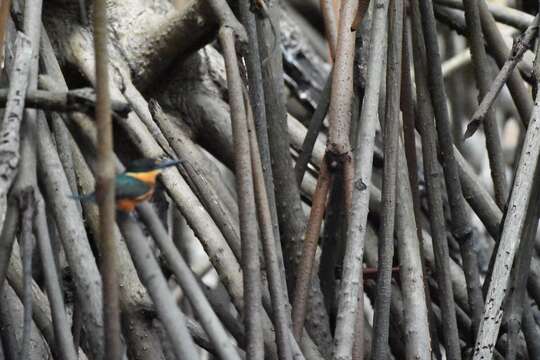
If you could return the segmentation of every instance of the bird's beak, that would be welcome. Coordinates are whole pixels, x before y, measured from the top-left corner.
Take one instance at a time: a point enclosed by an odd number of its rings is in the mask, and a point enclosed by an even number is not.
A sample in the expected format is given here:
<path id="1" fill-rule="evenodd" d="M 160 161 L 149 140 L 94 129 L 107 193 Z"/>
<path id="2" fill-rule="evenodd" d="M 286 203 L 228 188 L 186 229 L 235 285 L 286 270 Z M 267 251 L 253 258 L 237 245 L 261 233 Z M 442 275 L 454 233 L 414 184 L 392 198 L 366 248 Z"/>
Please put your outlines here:
<path id="1" fill-rule="evenodd" d="M 183 162 L 183 160 L 170 159 L 166 159 L 159 162 L 156 167 L 158 169 L 162 169 L 173 166 L 177 165 Z"/>

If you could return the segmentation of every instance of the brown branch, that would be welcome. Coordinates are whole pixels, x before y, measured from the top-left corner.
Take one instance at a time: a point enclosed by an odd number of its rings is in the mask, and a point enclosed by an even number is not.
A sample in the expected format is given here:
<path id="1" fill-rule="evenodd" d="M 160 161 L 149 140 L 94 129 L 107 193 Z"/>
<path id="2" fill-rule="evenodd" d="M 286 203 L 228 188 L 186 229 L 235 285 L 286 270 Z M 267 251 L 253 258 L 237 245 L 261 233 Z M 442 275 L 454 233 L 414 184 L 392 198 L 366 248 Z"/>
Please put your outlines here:
<path id="1" fill-rule="evenodd" d="M 351 208 L 346 210 L 348 218 L 346 245 L 343 263 L 343 271 L 338 298 L 338 310 L 335 334 L 334 354 L 335 358 L 351 359 L 355 333 L 352 329 L 363 331 L 363 324 L 356 325 L 357 320 L 362 321 L 364 317 L 360 315 L 363 311 L 363 290 L 361 272 L 363 253 L 363 245 L 366 229 L 370 194 L 368 187 L 371 183 L 373 153 L 374 147 L 375 131 L 382 78 L 384 53 L 385 31 L 387 22 L 388 0 L 375 0 L 370 39 L 371 43 L 367 67 L 368 73 L 363 104 L 358 127 L 355 135 L 357 147 L 354 153 L 354 165 L 350 175 L 350 180 L 354 187 L 351 195 L 344 193 L 344 197 L 352 196 Z M 349 31 L 348 24 L 339 23 L 344 26 L 340 32 Z M 332 96 L 334 96 L 334 88 L 341 85 L 333 80 Z M 352 94 L 343 93 L 342 96 L 351 96 Z"/>
<path id="2" fill-rule="evenodd" d="M 288 297 L 284 291 L 285 280 L 282 276 L 280 265 L 283 261 L 278 256 L 277 246 L 281 244 L 275 240 L 272 224 L 272 219 L 270 207 L 264 179 L 264 175 L 258 143 L 256 135 L 254 131 L 255 126 L 252 114 L 249 110 L 249 102 L 248 104 L 248 115 L 247 117 L 250 136 L 250 146 L 252 167 L 257 213 L 261 230 L 261 236 L 269 285 L 272 307 L 273 320 L 280 359 L 287 360 L 292 360 L 292 354 L 289 336 L 289 331 L 290 315 L 288 309 Z"/>
<path id="3" fill-rule="evenodd" d="M 263 342 L 263 335 L 261 323 L 261 314 L 262 310 L 261 301 L 260 266 L 257 239 L 257 225 L 251 159 L 249 146 L 248 127 L 243 97 L 242 82 L 240 76 L 235 47 L 235 35 L 230 27 L 224 25 L 219 32 L 219 39 L 223 48 L 226 68 L 230 103 L 235 155 L 235 163 L 236 185 L 239 205 L 240 227 L 242 246 L 242 263 L 244 278 L 244 319 L 246 335 L 246 357 L 256 359 L 262 358 L 264 353 Z"/>
<path id="4" fill-rule="evenodd" d="M 315 255 L 320 233 L 320 229 L 324 215 L 326 204 L 327 196 L 331 183 L 331 176 L 325 159 L 323 159 L 315 192 L 312 199 L 311 211 L 307 227 L 302 254 L 302 258 L 298 267 L 297 274 L 296 285 L 293 297 L 292 319 L 293 323 L 293 333 L 298 342 L 301 341 L 307 309 L 306 309 L 309 286 L 312 278 L 312 271 L 315 259 Z"/>
<path id="5" fill-rule="evenodd" d="M 334 7 L 333 0 L 320 0 L 320 7 L 324 22 L 326 36 L 330 50 L 330 56 L 333 60 L 335 58 L 336 50 L 336 45 L 338 37 L 338 25 L 337 17 L 334 11 Z"/>
<path id="6" fill-rule="evenodd" d="M 104 0 L 97 0 L 94 7 L 93 18 L 95 59 L 96 69 L 96 107 L 97 151 L 96 196 L 100 216 L 99 229 L 101 260 L 100 269 L 103 281 L 103 311 L 104 323 L 105 357 L 112 360 L 120 360 L 122 356 L 122 347 L 120 333 L 119 287 L 116 265 L 117 252 L 114 233 L 116 215 L 115 192 L 115 167 L 113 149 L 113 141 L 109 86 L 109 62 L 107 46 L 107 39 L 108 35 L 106 6 Z"/>

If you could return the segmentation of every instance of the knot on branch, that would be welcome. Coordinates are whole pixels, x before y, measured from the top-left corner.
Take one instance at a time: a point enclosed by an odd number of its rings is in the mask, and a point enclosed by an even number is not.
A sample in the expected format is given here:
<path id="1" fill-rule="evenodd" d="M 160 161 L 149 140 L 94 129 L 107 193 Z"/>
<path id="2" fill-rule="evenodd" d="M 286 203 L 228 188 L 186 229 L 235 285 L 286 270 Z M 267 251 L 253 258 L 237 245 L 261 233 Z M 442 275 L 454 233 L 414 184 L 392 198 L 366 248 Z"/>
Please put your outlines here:
<path id="1" fill-rule="evenodd" d="M 352 154 L 350 151 L 344 152 L 338 152 L 327 150 L 324 158 L 327 164 L 328 168 L 330 172 L 335 172 L 342 171 L 346 163 L 352 162 Z"/>

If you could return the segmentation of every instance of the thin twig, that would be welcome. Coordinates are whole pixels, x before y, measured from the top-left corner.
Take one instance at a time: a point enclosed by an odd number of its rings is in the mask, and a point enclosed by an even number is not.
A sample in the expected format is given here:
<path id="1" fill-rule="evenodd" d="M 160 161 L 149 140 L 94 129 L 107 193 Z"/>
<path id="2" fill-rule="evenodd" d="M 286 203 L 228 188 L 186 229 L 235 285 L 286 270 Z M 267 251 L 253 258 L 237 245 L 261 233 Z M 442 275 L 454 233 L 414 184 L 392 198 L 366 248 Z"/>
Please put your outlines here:
<path id="1" fill-rule="evenodd" d="M 316 108 L 309 122 L 309 127 L 302 144 L 302 148 L 299 153 L 295 166 L 296 181 L 300 187 L 310 160 L 312 156 L 313 149 L 320 131 L 323 125 L 323 122 L 328 110 L 330 102 L 330 93 L 332 81 L 332 72 L 328 76 L 325 86 L 321 94 Z"/>
<path id="2" fill-rule="evenodd" d="M 139 226 L 130 214 L 123 213 L 119 213 L 118 220 L 121 231 L 125 239 L 139 276 L 147 289 L 156 306 L 158 315 L 168 334 L 175 356 L 182 359 L 198 359 L 199 357 L 193 341 L 188 331 L 185 317 L 175 302 L 174 298 L 168 287 L 166 280 L 152 251 Z"/>
<path id="3" fill-rule="evenodd" d="M 242 244 L 242 262 L 244 274 L 244 317 L 246 336 L 246 357 L 256 359 L 263 358 L 264 351 L 263 344 L 263 336 L 261 322 L 261 314 L 262 310 L 261 301 L 260 266 L 257 239 L 257 225 L 252 172 L 249 145 L 248 128 L 241 81 L 235 47 L 234 31 L 228 27 L 222 27 L 219 32 L 219 39 L 224 51 L 231 110 L 231 117 L 233 132 L 235 160 L 236 185 L 239 198 L 240 229 Z"/>
<path id="4" fill-rule="evenodd" d="M 93 89 L 89 88 L 83 88 L 65 91 L 27 90 L 25 108 L 31 108 L 51 111 L 68 112 L 76 111 L 83 112 L 93 115 L 96 98 Z M 112 101 L 112 108 L 118 116 L 124 116 L 131 110 L 127 103 L 119 101 Z M 0 103 L 5 103 L 8 98 L 9 90 L 4 89 L 0 89 Z"/>
<path id="5" fill-rule="evenodd" d="M 475 345 L 473 360 L 491 358 L 499 330 L 502 313 L 502 305 L 508 285 L 512 265 L 523 230 L 525 219 L 533 183 L 535 170 L 537 166 L 540 149 L 540 106 L 535 106 L 526 135 L 507 210 L 497 253 L 492 256 L 496 256 L 486 297 L 486 303 Z M 536 103 L 540 102 L 540 93 L 536 94 Z"/>
<path id="6" fill-rule="evenodd" d="M 24 294 L 22 300 L 24 307 L 22 339 L 20 346 L 20 359 L 28 359 L 30 354 L 30 343 L 32 323 L 32 261 L 34 245 L 34 239 L 32 231 L 32 225 L 34 220 L 35 200 L 33 189 L 29 187 L 26 191 L 22 191 L 17 194 L 21 219 L 20 239 L 22 248 L 21 255 L 23 264 Z"/>
<path id="7" fill-rule="evenodd" d="M 0 289 L 2 288 L 6 275 L 6 273 L 11 255 L 19 223 L 19 214 L 16 202 L 12 197 L 8 198 L 8 203 L 5 220 L 0 237 Z"/>
<path id="8" fill-rule="evenodd" d="M 20 144 L 20 132 L 25 100 L 25 95 L 28 85 L 31 62 L 32 50 L 31 44 L 29 38 L 19 32 L 15 44 L 15 56 L 10 77 L 10 87 L 4 117 L 1 128 L 2 138 L 2 143 L 0 146 L 0 172 L 5 175 L 0 179 L 0 229 L 1 229 L 7 209 L 7 195 L 16 174 L 17 166 L 20 160 L 19 150 Z"/>
<path id="9" fill-rule="evenodd" d="M 464 0 L 465 14 L 468 29 L 467 33 L 471 51 L 474 68 L 477 87 L 479 91 L 478 99 L 484 98 L 489 93 L 491 80 L 490 69 L 486 50 L 484 46 L 484 38 L 479 17 L 479 9 L 477 0 Z M 508 186 L 505 173 L 506 168 L 503 156 L 498 126 L 496 120 L 494 111 L 488 111 L 484 114 L 487 120 L 484 124 L 484 129 L 486 137 L 486 143 L 495 195 L 498 204 L 502 209 L 506 202 L 508 194 Z M 479 320 L 480 309 L 473 309 L 473 327 L 476 331 Z"/>
<path id="10" fill-rule="evenodd" d="M 359 126 L 357 132 L 357 147 L 354 153 L 354 175 L 352 179 L 354 186 L 352 196 L 352 205 L 347 232 L 347 239 L 343 264 L 343 272 L 338 301 L 338 311 L 335 335 L 334 359 L 351 359 L 355 325 L 358 318 L 357 311 L 363 313 L 363 306 L 357 306 L 363 302 L 363 294 L 359 292 L 362 287 L 361 270 L 364 238 L 365 236 L 370 194 L 368 187 L 371 183 L 373 152 L 374 148 L 375 128 L 377 120 L 379 99 L 383 68 L 384 48 L 387 15 L 389 0 L 376 0 L 373 7 L 373 17 L 368 65 L 368 74 Z"/>
<path id="11" fill-rule="evenodd" d="M 389 37 L 386 86 L 386 115 L 384 123 L 384 160 L 382 202 L 382 224 L 379 249 L 379 255 L 377 279 L 377 289 L 374 319 L 374 332 L 372 348 L 372 356 L 376 359 L 383 359 L 388 352 L 388 337 L 390 317 L 390 307 L 392 266 L 394 254 L 394 234 L 396 199 L 396 185 L 397 167 L 406 165 L 398 163 L 399 128 L 401 77 L 401 65 L 403 25 L 403 3 L 398 0 L 393 0 L 389 17 Z"/>
<path id="12" fill-rule="evenodd" d="M 280 269 L 276 247 L 281 245 L 274 237 L 274 234 L 268 198 L 264 181 L 264 176 L 257 138 L 253 130 L 255 126 L 251 113 L 248 110 L 248 125 L 250 129 L 250 146 L 252 167 L 254 182 L 255 197 L 260 228 L 266 267 L 266 271 L 269 282 L 270 295 L 272 300 L 272 308 L 273 320 L 280 359 L 285 360 L 292 360 L 292 355 L 289 337 L 289 329 L 290 317 L 286 303 L 287 297 L 284 293 L 283 287 L 284 283 Z"/>
<path id="13" fill-rule="evenodd" d="M 100 218 L 99 232 L 101 257 L 101 264 L 100 268 L 103 281 L 103 305 L 105 352 L 105 358 L 113 360 L 120 360 L 122 356 L 122 347 L 120 335 L 121 330 L 120 319 L 118 277 L 116 266 L 117 252 L 114 233 L 116 215 L 115 194 L 115 166 L 113 150 L 113 141 L 109 86 L 109 62 L 107 46 L 108 36 L 106 4 L 104 0 L 97 0 L 94 7 L 93 18 L 95 56 L 96 72 L 96 106 L 97 148 L 96 197 L 98 203 Z"/>
<path id="14" fill-rule="evenodd" d="M 77 359 L 77 353 L 69 326 L 63 300 L 59 277 L 57 272 L 48 228 L 45 209 L 45 203 L 42 197 L 41 193 L 37 193 L 36 206 L 37 211 L 34 223 L 34 227 L 45 277 L 47 293 L 51 308 L 51 312 L 55 334 L 56 346 L 58 347 L 57 351 L 64 359 L 68 360 Z"/>
<path id="15" fill-rule="evenodd" d="M 403 117 L 404 146 L 408 167 L 409 180 L 411 187 L 414 213 L 417 224 L 417 236 L 420 243 L 420 252 L 424 279 L 428 278 L 425 261 L 423 232 L 420 221 L 422 215 L 418 173 L 418 165 L 416 149 L 416 136 L 415 131 L 417 114 L 419 110 L 414 108 L 415 107 L 413 96 L 414 92 L 411 75 L 411 36 L 410 21 L 405 21 L 403 30 L 404 32 L 403 36 L 402 79 L 401 105 Z M 428 307 L 428 316 L 432 347 L 436 359 L 441 359 L 439 338 L 434 314 L 429 285 L 425 281 L 425 287 L 426 303 Z"/>
<path id="16" fill-rule="evenodd" d="M 497 3 L 489 2 L 488 8 L 491 15 L 494 19 L 501 23 L 515 27 L 522 30 L 526 29 L 530 25 L 533 20 L 533 16 L 523 11 L 521 11 L 513 7 L 503 5 Z M 463 2 L 459 0 L 435 0 L 435 3 L 457 9 L 463 10 L 465 6 Z"/>
<path id="17" fill-rule="evenodd" d="M 329 45 L 331 58 L 333 59 L 335 58 L 336 50 L 338 35 L 338 24 L 337 17 L 334 11 L 333 0 L 320 0 L 320 6 L 325 28 L 326 37 Z"/>
<path id="18" fill-rule="evenodd" d="M 482 96 L 482 100 L 478 108 L 473 115 L 467 127 L 464 137 L 467 138 L 473 135 L 479 126 L 485 121 L 493 121 L 485 118 L 503 86 L 508 80 L 517 64 L 526 51 L 533 45 L 533 42 L 536 38 L 540 16 L 537 16 L 531 26 L 522 34 L 518 40 L 514 42 L 510 55 L 492 83 L 489 91 Z"/>
<path id="19" fill-rule="evenodd" d="M 280 27 L 281 8 L 278 2 L 268 2 L 268 18 L 257 17 L 257 28 L 259 40 L 259 47 L 261 58 L 269 57 L 269 61 L 262 64 L 264 93 L 270 152 L 272 160 L 271 164 L 274 176 L 276 205 L 279 215 L 278 219 L 281 236 L 281 242 L 284 247 L 284 258 L 289 294 L 293 291 L 298 265 L 301 259 L 306 222 L 306 217 L 303 211 L 299 188 L 290 161 L 288 129 L 287 122 L 287 112 L 285 104 L 283 64 L 281 53 L 273 53 L 272 28 L 276 29 L 279 35 Z M 314 277 L 311 281 L 311 286 L 306 327 L 313 340 L 324 355 L 329 356 L 331 348 L 332 339 L 330 331 L 328 314 L 325 308 L 318 278 Z M 302 337 L 303 347 L 310 338 Z"/>
<path id="20" fill-rule="evenodd" d="M 315 192 L 313 196 L 311 210 L 304 241 L 304 247 L 302 253 L 302 259 L 298 267 L 296 283 L 293 299 L 292 316 L 293 330 L 294 335 L 298 342 L 301 341 L 306 313 L 308 291 L 312 276 L 312 271 L 315 259 L 315 255 L 320 233 L 320 229 L 324 215 L 327 196 L 331 182 L 331 178 L 328 167 L 326 163 L 326 159 L 323 159 Z"/>
<path id="21" fill-rule="evenodd" d="M 419 112 L 420 133 L 422 137 L 422 149 L 424 160 L 424 173 L 428 187 L 428 197 L 430 212 L 430 219 L 439 289 L 439 297 L 442 315 L 446 319 L 442 324 L 444 341 L 448 359 L 461 359 L 461 355 L 455 311 L 454 297 L 449 275 L 449 261 L 448 244 L 446 239 L 445 222 L 443 210 L 442 193 L 440 178 L 442 174 L 437 160 L 436 135 L 435 126 L 432 121 L 434 109 L 438 118 L 445 113 L 446 109 L 441 109 L 440 103 L 435 102 L 435 95 L 442 96 L 438 93 L 433 95 L 433 109 L 428 102 L 424 100 L 420 103 L 423 107 Z M 414 63 L 417 95 L 417 99 L 429 99 L 428 86 L 426 82 L 426 75 L 425 70 L 426 66 L 439 66 L 441 65 L 428 65 L 427 60 L 419 60 L 428 58 L 434 53 L 438 54 L 438 48 L 433 43 L 433 38 L 429 36 L 428 32 L 434 29 L 429 30 L 427 25 L 424 29 L 422 38 L 422 27 L 420 13 L 425 2 L 420 1 L 420 8 L 417 0 L 411 2 L 412 10 L 414 49 L 415 59 Z M 452 140 L 447 137 L 452 135 L 449 131 L 443 139 L 451 144 Z M 432 83 L 430 90 L 436 88 L 441 85 Z M 422 19 L 427 23 L 426 14 L 422 11 Z M 425 39 L 426 55 L 424 55 L 424 46 Z M 432 21 L 428 24 L 433 25 Z"/>
<path id="22" fill-rule="evenodd" d="M 229 360 L 240 359 L 237 352 L 219 319 L 218 319 L 194 275 L 182 256 L 170 238 L 158 217 L 149 204 L 141 204 L 138 208 L 139 214 L 165 257 L 174 274 L 179 284 L 182 288 L 196 312 L 198 319 L 214 344 L 216 344 L 216 350 L 221 358 Z"/>
<path id="23" fill-rule="evenodd" d="M 3 0 L 0 5 L 0 68 L 4 68 L 5 48 L 5 43 L 7 31 L 8 18 L 10 14 L 11 0 Z"/>
<path id="24" fill-rule="evenodd" d="M 269 143 L 264 90 L 263 87 L 261 58 L 259 48 L 258 33 L 255 15 L 249 8 L 249 2 L 240 2 L 239 7 L 241 20 L 246 30 L 248 37 L 248 44 L 250 49 L 245 56 L 245 60 L 247 69 L 250 101 L 253 113 L 254 127 L 258 144 L 256 151 L 259 153 L 263 174 L 267 200 L 271 217 L 271 223 L 274 239 L 277 245 L 275 249 L 282 282 L 281 289 L 282 287 L 288 321 L 290 324 L 290 305 L 286 281 L 285 268 L 283 256 L 274 188 L 274 180 Z M 256 189 L 256 196 L 260 195 Z M 275 45 L 278 46 L 278 38 Z M 281 352 L 279 345 L 277 350 Z M 275 48 L 271 54 L 277 50 Z M 274 35 L 276 36 L 277 30 Z"/>
<path id="25" fill-rule="evenodd" d="M 524 225 L 523 236 L 517 252 L 511 277 L 511 288 L 509 294 L 508 303 L 506 307 L 507 339 L 505 359 L 510 360 L 515 360 L 518 352 L 519 335 L 522 323 L 523 311 L 523 306 L 531 306 L 526 303 L 527 293 L 527 281 L 530 269 L 531 259 L 535 253 L 534 248 L 534 244 L 538 227 L 540 184 L 540 169 L 538 166 L 534 178 L 533 189 L 531 195 Z"/>

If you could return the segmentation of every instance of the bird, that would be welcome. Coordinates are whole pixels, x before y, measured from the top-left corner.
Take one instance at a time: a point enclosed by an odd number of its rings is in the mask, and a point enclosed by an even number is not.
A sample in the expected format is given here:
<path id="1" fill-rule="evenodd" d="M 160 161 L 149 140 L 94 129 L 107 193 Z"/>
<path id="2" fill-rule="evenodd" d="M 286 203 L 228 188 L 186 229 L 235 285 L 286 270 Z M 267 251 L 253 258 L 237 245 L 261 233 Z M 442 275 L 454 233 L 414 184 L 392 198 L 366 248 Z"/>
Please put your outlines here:
<path id="1" fill-rule="evenodd" d="M 184 160 L 169 159 L 159 160 L 146 158 L 131 161 L 127 164 L 126 169 L 123 173 L 117 175 L 115 179 L 115 196 L 117 209 L 123 212 L 129 213 L 133 211 L 137 205 L 151 198 L 155 189 L 157 176 L 161 173 L 163 169 L 180 164 Z M 96 202 L 96 192 L 79 196 L 75 195 L 70 197 L 86 202 Z"/>

